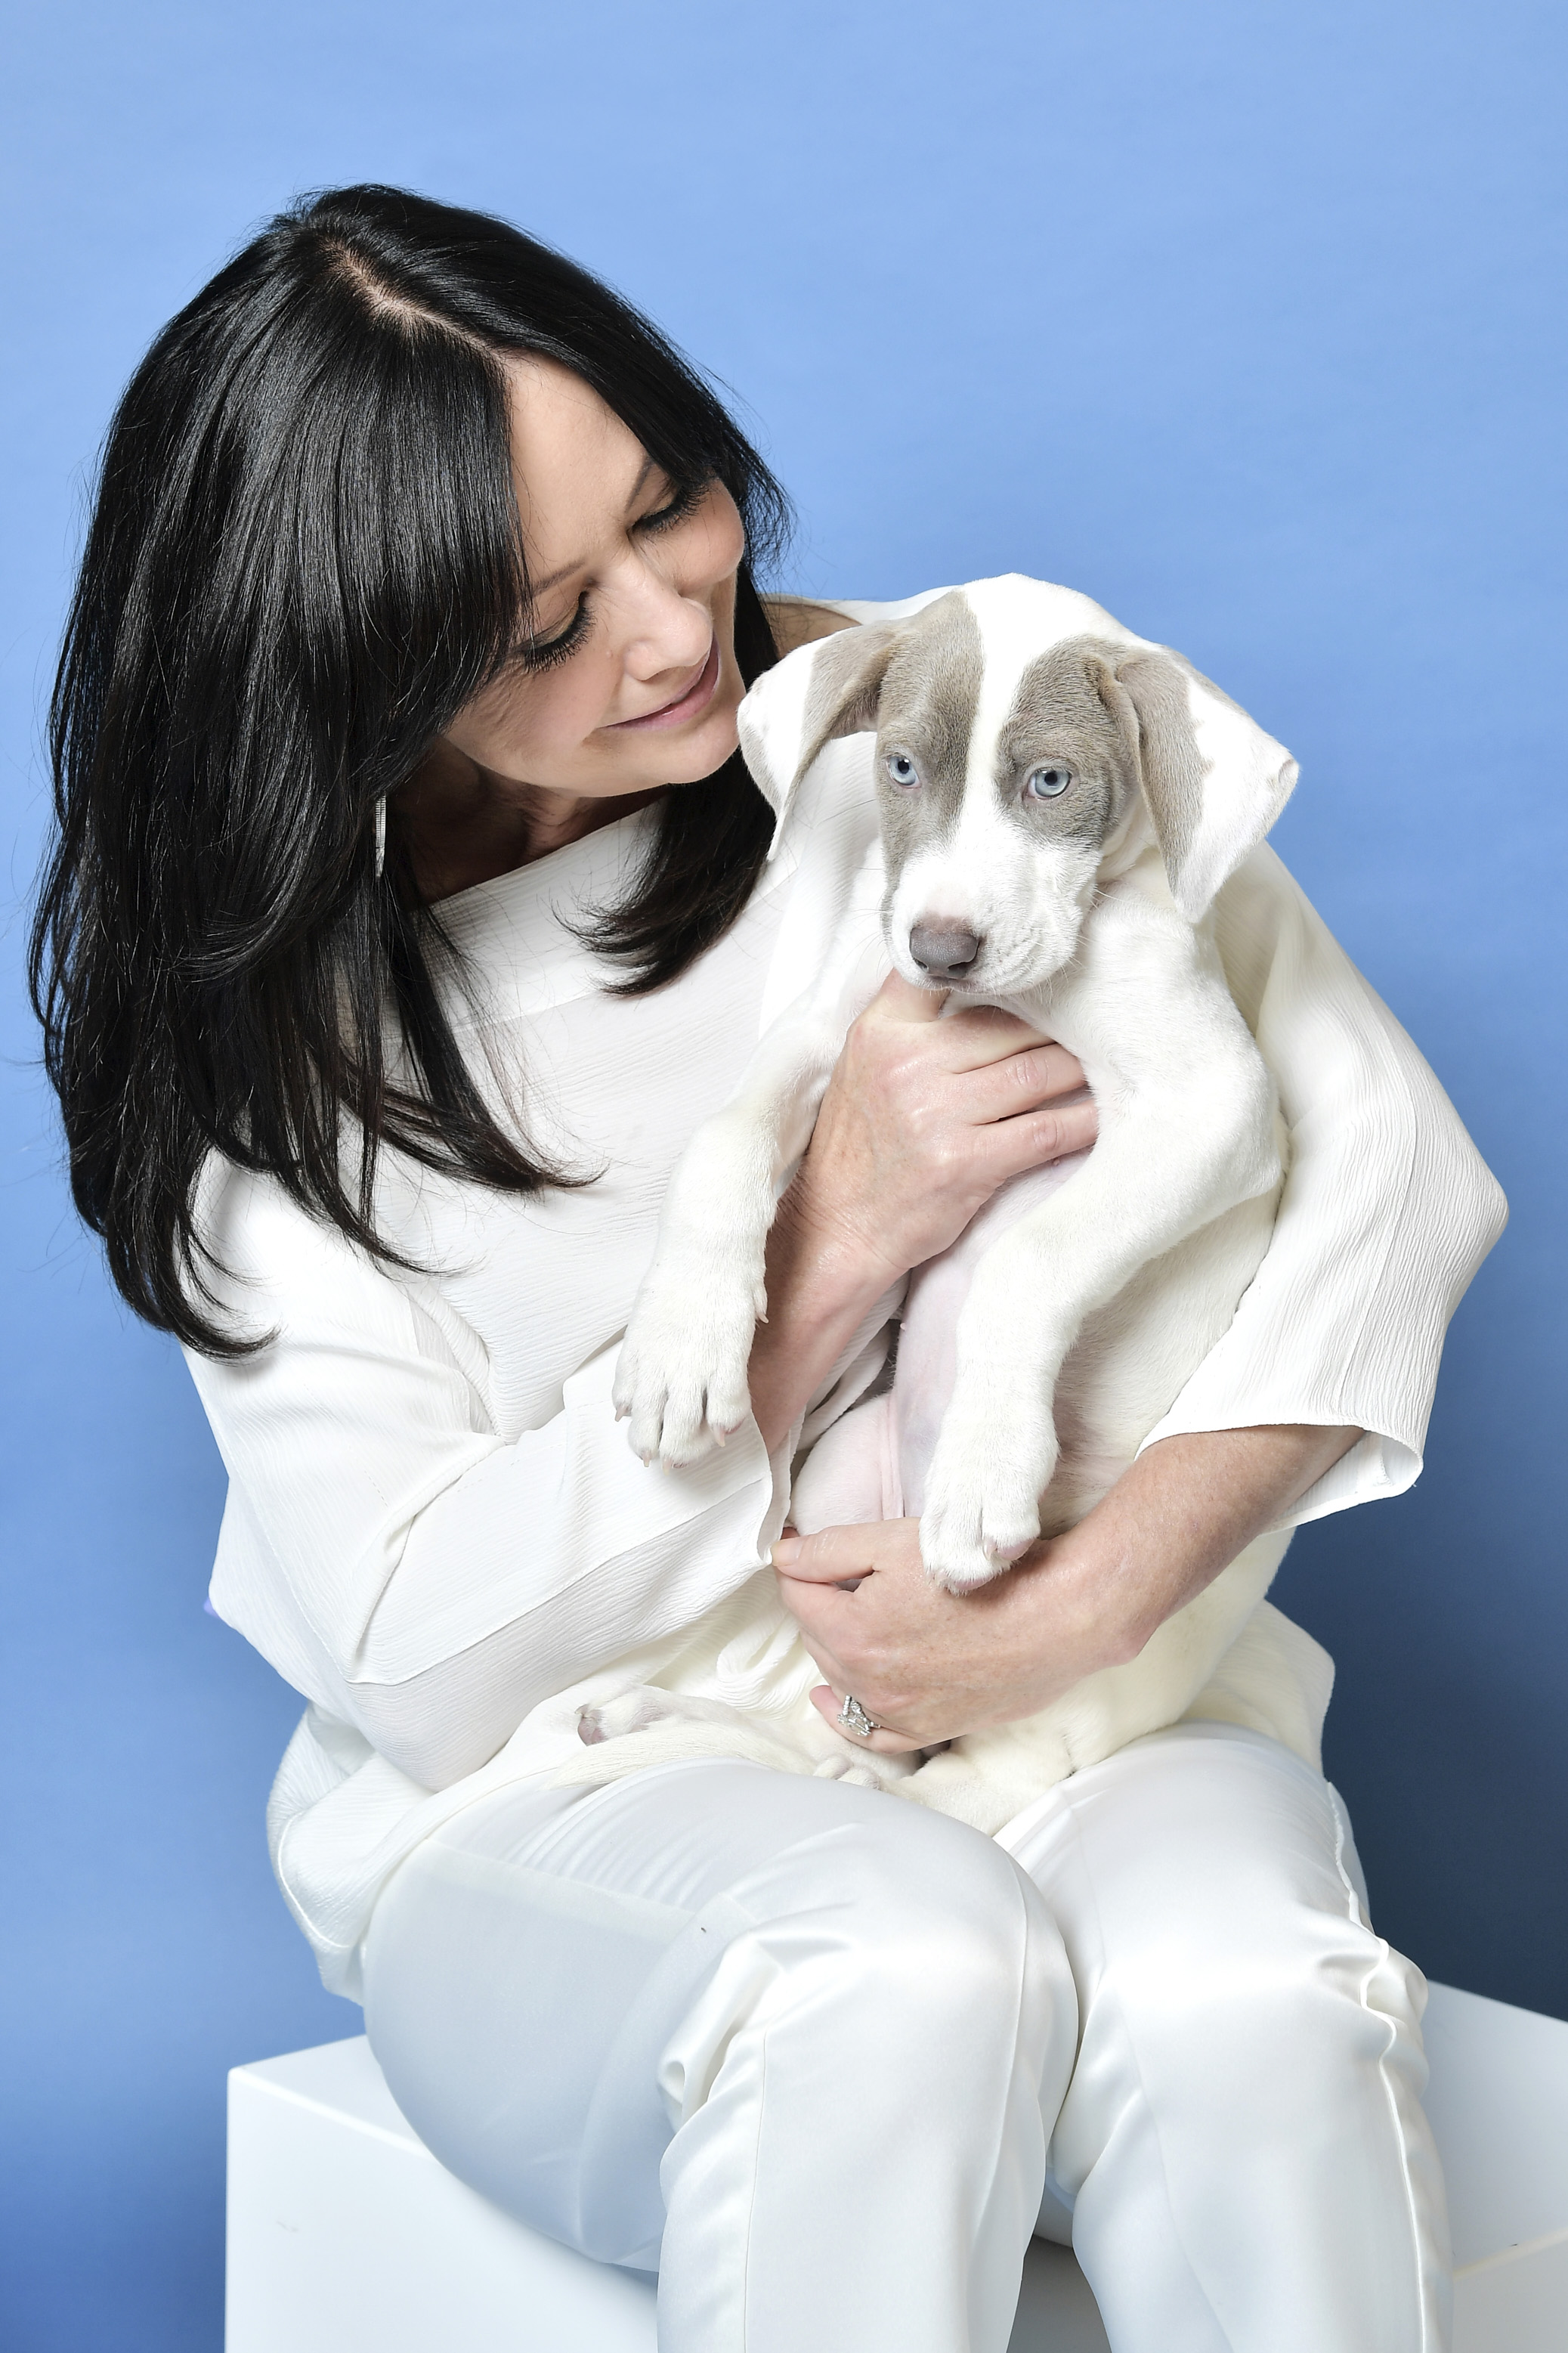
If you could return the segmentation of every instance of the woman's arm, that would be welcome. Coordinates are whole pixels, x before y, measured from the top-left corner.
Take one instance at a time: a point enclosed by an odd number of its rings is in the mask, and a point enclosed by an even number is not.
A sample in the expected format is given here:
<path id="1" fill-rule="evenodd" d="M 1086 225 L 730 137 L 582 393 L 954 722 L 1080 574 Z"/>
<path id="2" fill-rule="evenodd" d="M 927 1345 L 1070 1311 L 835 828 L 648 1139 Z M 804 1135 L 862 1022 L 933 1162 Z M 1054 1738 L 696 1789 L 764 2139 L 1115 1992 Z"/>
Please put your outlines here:
<path id="1" fill-rule="evenodd" d="M 1038 1713 L 1087 1674 L 1133 1659 L 1163 1621 L 1203 1589 L 1255 1537 L 1279 1521 L 1362 1436 L 1357 1430 L 1298 1425 L 1200 1433 L 1165 1440 L 1144 1452 L 1086 1518 L 1061 1537 L 1035 1546 L 1013 1570 L 969 1596 L 953 1597 L 924 1574 L 914 1519 L 784 1537 L 773 1549 L 783 1593 L 831 1688 L 813 1695 L 830 1718 L 850 1690 L 881 1727 L 868 1745 L 893 1753 Z"/>
<path id="2" fill-rule="evenodd" d="M 513 1438 L 498 1433 L 488 1413 L 483 1347 L 431 1282 L 390 1277 L 284 1199 L 271 1183 L 228 1171 L 220 1187 L 213 1240 L 235 1281 L 225 1300 L 274 1339 L 247 1361 L 191 1361 L 231 1482 L 213 1586 L 213 1604 L 298 1688 L 426 1788 L 442 1787 L 484 1763 L 533 1705 L 620 1653 L 659 1640 L 736 1588 L 773 1530 L 774 1474 L 754 1428 L 694 1471 L 652 1475 L 632 1456 L 610 1398 L 613 1345 L 566 1378 L 558 1411 Z"/>
<path id="3" fill-rule="evenodd" d="M 1359 1427 L 1364 1437 L 1291 1507 L 1300 1523 L 1355 1503 L 1403 1492 L 1418 1477 L 1446 1330 L 1461 1297 L 1506 1224 L 1507 1203 L 1427 1063 L 1339 945 L 1278 857 L 1265 845 L 1221 891 L 1215 908 L 1216 940 L 1233 992 L 1276 1079 L 1290 1139 L 1290 1160 L 1271 1245 L 1229 1328 L 1145 1442 L 1243 1425 L 1296 1422 Z"/>

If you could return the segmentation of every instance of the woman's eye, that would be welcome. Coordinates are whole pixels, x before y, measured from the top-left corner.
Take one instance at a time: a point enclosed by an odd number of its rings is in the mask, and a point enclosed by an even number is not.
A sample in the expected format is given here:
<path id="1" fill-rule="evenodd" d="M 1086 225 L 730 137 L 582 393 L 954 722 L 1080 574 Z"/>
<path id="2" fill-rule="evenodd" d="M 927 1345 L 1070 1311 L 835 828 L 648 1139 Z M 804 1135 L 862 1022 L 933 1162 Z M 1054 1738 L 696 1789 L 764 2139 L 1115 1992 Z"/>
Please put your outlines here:
<path id="1" fill-rule="evenodd" d="M 1024 788 L 1025 797 L 1037 800 L 1055 799 L 1066 792 L 1072 781 L 1072 773 L 1064 766 L 1051 765 L 1037 769 L 1026 777 Z"/>
<path id="2" fill-rule="evenodd" d="M 531 671 L 547 670 L 566 660 L 583 640 L 589 623 L 591 607 L 585 595 L 581 599 L 567 628 L 552 639 L 530 638 L 521 649 L 517 657 L 522 667 Z"/>
<path id="3" fill-rule="evenodd" d="M 716 477 L 710 476 L 673 488 L 665 503 L 643 516 L 637 527 L 640 532 L 656 534 L 671 527 L 695 512 L 709 495 Z"/>
<path id="4" fill-rule="evenodd" d="M 919 789 L 920 778 L 915 765 L 909 756 L 899 753 L 894 753 L 887 757 L 886 767 L 889 780 L 898 790 L 911 791 Z"/>

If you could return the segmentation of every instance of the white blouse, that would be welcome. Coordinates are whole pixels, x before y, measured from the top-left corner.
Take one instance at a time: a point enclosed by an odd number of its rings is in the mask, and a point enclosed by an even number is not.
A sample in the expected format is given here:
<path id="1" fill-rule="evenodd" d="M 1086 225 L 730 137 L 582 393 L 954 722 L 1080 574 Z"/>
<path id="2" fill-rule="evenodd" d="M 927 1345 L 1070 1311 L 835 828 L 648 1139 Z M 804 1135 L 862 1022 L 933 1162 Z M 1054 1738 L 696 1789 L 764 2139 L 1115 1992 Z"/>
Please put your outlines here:
<path id="1" fill-rule="evenodd" d="M 771 1464 L 753 1425 L 696 1470 L 645 1470 L 609 1401 L 614 1360 L 674 1163 L 696 1125 L 728 1096 L 758 1035 L 816 968 L 876 825 L 868 735 L 831 745 L 797 794 L 778 853 L 732 929 L 678 980 L 645 998 L 617 999 L 571 924 L 620 892 L 658 818 L 647 810 L 447 902 L 441 913 L 467 959 L 469 992 L 450 1006 L 488 1084 L 520 1107 L 531 1142 L 591 1181 L 530 1198 L 490 1192 L 384 1156 L 377 1199 L 379 1229 L 418 1271 L 387 1271 L 288 1201 L 275 1184 L 216 1159 L 205 1173 L 202 1208 L 230 1314 L 273 1338 L 248 1360 L 189 1359 L 231 1482 L 212 1586 L 213 1607 L 310 1701 L 276 1783 L 268 1823 L 279 1881 L 334 1991 L 357 1992 L 357 1947 L 380 1885 L 411 1847 L 460 1807 L 508 1781 L 557 1770 L 574 1749 L 580 1700 L 675 1671 L 685 1688 L 735 1692 L 734 1646 L 787 1501 L 785 1464 Z M 1273 1243 L 1231 1326 L 1146 1442 L 1177 1432 L 1272 1423 L 1360 1425 L 1368 1434 L 1293 1510 L 1293 1523 L 1406 1488 L 1417 1476 L 1446 1324 L 1505 1219 L 1502 1198 L 1428 1068 L 1266 847 L 1224 888 L 1215 909 L 1218 945 L 1236 996 L 1278 1081 L 1293 1153 Z M 1282 1737 L 1301 1714 L 1287 1643 L 1246 1719 L 1268 1724 L 1273 1674 Z"/>

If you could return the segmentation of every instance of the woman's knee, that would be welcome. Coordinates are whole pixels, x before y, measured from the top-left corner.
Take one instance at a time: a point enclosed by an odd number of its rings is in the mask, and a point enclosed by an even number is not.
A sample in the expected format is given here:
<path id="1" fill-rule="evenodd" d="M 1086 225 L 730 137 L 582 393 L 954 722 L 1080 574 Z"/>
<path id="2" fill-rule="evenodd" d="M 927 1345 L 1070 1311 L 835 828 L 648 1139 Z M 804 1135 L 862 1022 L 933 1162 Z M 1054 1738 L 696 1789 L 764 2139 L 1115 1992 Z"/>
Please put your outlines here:
<path id="1" fill-rule="evenodd" d="M 1109 1958 L 1083 1999 L 1085 2048 L 1105 2052 L 1117 2048 L 1149 2086 L 1169 2082 L 1207 2086 L 1207 2096 L 1242 2103 L 1261 2094 L 1276 2114 L 1350 2113 L 1357 2090 L 1394 2082 L 1418 2100 L 1426 2078 L 1419 2032 L 1426 1985 L 1418 1971 L 1373 1933 L 1358 1909 L 1334 1916 L 1304 1904 L 1283 1904 L 1249 1936 L 1231 1922 L 1216 1936 L 1173 1924 L 1142 1950 Z"/>
<path id="2" fill-rule="evenodd" d="M 996 2034 L 1021 2037 L 1031 2048 L 1064 2039 L 1070 2050 L 1077 2034 L 1077 2000 L 1062 1939 L 1044 1897 L 1007 1854 L 978 1831 L 888 1797 L 858 1821 L 778 1861 L 784 1897 L 777 1934 L 816 1981 L 830 1976 L 839 1994 L 921 2047 Z M 759 1890 L 737 1891 L 749 1909 Z"/>

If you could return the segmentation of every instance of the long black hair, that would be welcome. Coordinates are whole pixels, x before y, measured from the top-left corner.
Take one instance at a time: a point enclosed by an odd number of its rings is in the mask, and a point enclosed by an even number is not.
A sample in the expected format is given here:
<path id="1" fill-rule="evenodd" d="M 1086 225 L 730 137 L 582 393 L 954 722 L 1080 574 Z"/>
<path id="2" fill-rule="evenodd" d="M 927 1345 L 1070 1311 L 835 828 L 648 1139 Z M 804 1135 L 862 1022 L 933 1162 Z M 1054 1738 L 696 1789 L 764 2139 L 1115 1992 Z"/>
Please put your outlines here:
<path id="1" fill-rule="evenodd" d="M 600 281 L 502 222 L 384 187 L 360 185 L 306 199 L 246 247 L 158 336 L 127 388 L 110 426 L 49 716 L 57 823 L 32 934 L 29 980 L 64 1117 L 74 1198 L 132 1309 L 201 1351 L 231 1356 L 251 1345 L 221 1323 L 197 1214 L 198 1176 L 210 1152 L 273 1176 L 297 1202 L 381 1260 L 400 1262 L 376 1232 L 372 1193 L 383 1145 L 490 1187 L 524 1193 L 563 1179 L 493 1113 L 457 1044 L 436 981 L 445 935 L 416 896 L 393 818 L 385 873 L 377 873 L 374 812 L 528 633 L 529 587 L 510 462 L 503 353 L 559 360 L 603 396 L 680 491 L 720 479 L 739 504 L 748 538 L 736 596 L 736 656 L 748 683 L 776 658 L 751 565 L 775 553 L 788 520 L 783 491 L 709 387 L 651 325 Z M 771 818 L 737 754 L 713 777 L 665 795 L 646 864 L 593 934 L 628 993 L 661 986 L 720 936 L 745 903 L 766 850 Z"/>

